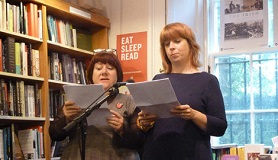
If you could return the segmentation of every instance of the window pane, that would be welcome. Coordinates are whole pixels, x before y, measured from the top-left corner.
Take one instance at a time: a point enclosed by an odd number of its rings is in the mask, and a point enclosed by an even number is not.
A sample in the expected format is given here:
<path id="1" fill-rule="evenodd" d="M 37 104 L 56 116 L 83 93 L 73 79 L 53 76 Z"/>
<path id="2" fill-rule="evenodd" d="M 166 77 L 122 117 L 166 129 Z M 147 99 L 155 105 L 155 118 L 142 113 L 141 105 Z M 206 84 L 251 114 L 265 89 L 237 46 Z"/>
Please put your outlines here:
<path id="1" fill-rule="evenodd" d="M 278 54 L 276 53 L 269 53 L 267 54 L 262 54 L 254 55 L 253 58 L 253 65 L 252 69 L 253 75 L 253 81 L 254 89 L 253 87 L 254 99 L 254 103 L 255 109 L 270 109 L 277 108 L 278 105 L 277 100 L 277 67 L 277 60 Z"/>
<path id="2" fill-rule="evenodd" d="M 278 123 L 278 112 L 277 108 L 278 104 L 277 88 L 278 74 L 278 53 L 266 53 L 262 54 L 245 54 L 234 56 L 223 56 L 214 58 L 216 67 L 215 73 L 218 78 L 223 95 L 227 114 L 228 128 L 224 136 L 220 138 L 219 143 L 223 144 L 230 143 L 235 143 L 239 145 L 243 145 L 247 143 L 262 143 L 266 145 L 272 146 L 271 138 L 278 135 L 277 133 Z M 252 133 L 250 127 L 253 121 L 256 127 L 252 130 L 256 133 Z M 255 137 L 255 142 L 252 142 L 251 137 Z M 263 111 L 263 113 L 258 114 L 255 112 L 260 112 Z M 252 74 L 252 79 L 249 78 Z M 255 115 L 257 116 L 250 116 Z"/>
<path id="3" fill-rule="evenodd" d="M 225 135 L 220 138 L 220 144 L 232 143 L 236 143 L 238 145 L 243 145 L 251 142 L 250 139 L 251 135 L 250 128 L 250 118 L 249 114 L 245 114 L 241 113 L 242 114 L 227 114 L 228 127 L 225 133 Z"/>
<path id="4" fill-rule="evenodd" d="M 245 44 L 250 46 L 251 53 L 240 51 L 242 53 L 237 53 L 236 49 L 234 54 L 218 53 L 214 55 L 215 65 L 213 72 L 218 78 L 223 96 L 227 115 L 228 127 L 225 135 L 219 138 L 218 140 L 220 144 L 235 143 L 239 145 L 243 145 L 247 143 L 262 143 L 269 146 L 273 146 L 271 138 L 278 135 L 278 85 L 277 87 L 278 79 L 278 49 L 274 52 L 269 50 L 273 45 L 273 0 L 268 0 L 269 21 L 268 28 L 269 37 L 268 38 L 270 48 L 264 48 L 267 50 L 263 51 L 263 48 L 258 48 L 258 52 L 251 44 Z M 209 6 L 208 37 L 209 43 L 208 52 L 219 52 L 220 18 L 220 0 L 209 0 Z"/>
<path id="5" fill-rule="evenodd" d="M 277 136 L 278 134 L 278 114 L 277 112 L 275 113 L 259 113 L 255 114 L 255 143 L 261 143 L 269 146 L 273 146 L 273 144 L 271 138 Z"/>
<path id="6" fill-rule="evenodd" d="M 245 108 L 251 105 L 250 104 L 250 99 L 248 85 L 250 77 L 250 73 L 249 68 L 250 65 L 249 60 L 249 56 L 244 55 L 241 55 L 237 56 L 217 57 L 215 61 L 216 69 L 216 74 L 218 77 L 220 84 L 220 85 L 224 99 L 225 105 L 226 110 L 245 110 L 249 108 Z"/>

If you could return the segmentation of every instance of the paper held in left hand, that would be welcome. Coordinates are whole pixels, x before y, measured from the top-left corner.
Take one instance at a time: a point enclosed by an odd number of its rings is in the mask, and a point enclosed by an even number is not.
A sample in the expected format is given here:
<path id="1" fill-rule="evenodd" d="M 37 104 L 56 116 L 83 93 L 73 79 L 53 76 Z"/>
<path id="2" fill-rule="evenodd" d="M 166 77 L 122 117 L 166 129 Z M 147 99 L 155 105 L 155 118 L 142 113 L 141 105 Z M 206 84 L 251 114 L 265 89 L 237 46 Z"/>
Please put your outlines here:
<path id="1" fill-rule="evenodd" d="M 66 99 L 69 100 L 73 101 L 75 104 L 83 109 L 85 109 L 92 104 L 91 108 L 92 107 L 98 102 L 103 99 L 105 95 L 98 100 L 97 100 L 104 92 L 103 86 L 100 84 L 94 84 L 90 85 L 64 85 L 63 87 L 66 94 Z M 100 108 L 93 111 L 92 112 L 87 118 L 87 122 L 89 126 L 92 125 L 98 126 L 107 125 L 107 123 L 106 118 L 110 116 L 111 116 L 110 110 L 107 108 L 108 106 L 107 102 L 104 102 L 100 107 Z M 97 101 L 94 103 L 92 102 Z"/>
<path id="2" fill-rule="evenodd" d="M 170 112 L 171 109 L 175 107 L 180 105 L 180 104 L 177 99 L 174 91 L 170 82 L 168 78 L 164 79 L 133 83 L 127 83 L 127 86 L 130 92 L 130 93 L 134 99 L 137 107 L 138 107 L 143 111 L 149 113 L 155 114 L 160 118 L 164 118 L 173 117 L 173 116 Z"/>

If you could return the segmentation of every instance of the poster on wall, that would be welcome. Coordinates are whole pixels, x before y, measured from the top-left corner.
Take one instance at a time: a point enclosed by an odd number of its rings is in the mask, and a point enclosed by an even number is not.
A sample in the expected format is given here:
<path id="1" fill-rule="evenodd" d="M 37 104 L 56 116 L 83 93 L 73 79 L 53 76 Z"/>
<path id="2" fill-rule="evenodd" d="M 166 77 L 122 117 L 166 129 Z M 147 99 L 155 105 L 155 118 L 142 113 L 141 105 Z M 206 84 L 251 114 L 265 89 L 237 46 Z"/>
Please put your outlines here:
<path id="1" fill-rule="evenodd" d="M 123 81 L 132 80 L 136 82 L 145 81 L 147 80 L 147 32 L 137 32 L 135 33 L 131 33 L 127 34 L 117 35 L 117 53 L 123 69 L 124 79 Z"/>
<path id="2" fill-rule="evenodd" d="M 274 46 L 277 47 L 278 45 L 278 0 L 273 0 L 273 21 L 274 25 L 273 28 L 274 32 L 273 30 L 274 34 L 273 36 Z"/>
<path id="3" fill-rule="evenodd" d="M 264 47 L 268 46 L 268 0 L 221 0 L 220 3 L 220 51 L 223 51 L 237 49 L 246 49 Z"/>

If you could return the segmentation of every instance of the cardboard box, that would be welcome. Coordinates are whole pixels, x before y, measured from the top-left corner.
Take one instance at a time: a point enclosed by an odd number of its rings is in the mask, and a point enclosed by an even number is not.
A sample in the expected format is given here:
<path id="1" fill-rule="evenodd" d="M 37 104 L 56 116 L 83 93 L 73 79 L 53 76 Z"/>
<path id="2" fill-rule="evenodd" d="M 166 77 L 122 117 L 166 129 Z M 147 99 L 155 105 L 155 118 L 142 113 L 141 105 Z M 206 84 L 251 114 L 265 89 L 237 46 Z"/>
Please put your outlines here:
<path id="1" fill-rule="evenodd" d="M 63 0 L 66 2 L 76 5 L 78 5 L 78 0 Z"/>
<path id="2" fill-rule="evenodd" d="M 103 10 L 102 1 L 100 0 L 78 0 L 78 4 L 80 7 L 86 9 L 91 10 L 95 11 L 93 10 L 99 11 L 97 10 L 101 11 Z"/>
<path id="3" fill-rule="evenodd" d="M 278 154 L 260 154 L 259 156 L 259 160 L 277 160 L 278 158 Z"/>
<path id="4" fill-rule="evenodd" d="M 103 7 L 102 0 L 91 0 L 93 1 L 93 5 L 95 9 L 102 10 L 103 10 Z"/>
<path id="5" fill-rule="evenodd" d="M 81 8 L 88 9 L 94 8 L 93 7 L 93 0 L 78 0 L 78 4 Z"/>

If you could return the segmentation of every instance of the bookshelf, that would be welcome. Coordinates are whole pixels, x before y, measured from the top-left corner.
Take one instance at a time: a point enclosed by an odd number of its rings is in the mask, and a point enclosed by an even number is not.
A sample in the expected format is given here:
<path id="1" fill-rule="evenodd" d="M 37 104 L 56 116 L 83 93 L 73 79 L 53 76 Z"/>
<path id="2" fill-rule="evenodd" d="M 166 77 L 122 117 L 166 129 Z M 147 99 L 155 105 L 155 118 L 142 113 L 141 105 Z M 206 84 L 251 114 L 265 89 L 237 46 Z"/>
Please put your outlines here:
<path id="1" fill-rule="evenodd" d="M 41 10 L 41 27 L 42 25 L 41 31 L 42 37 L 31 36 L 27 34 L 17 32 L 6 29 L 0 29 L 0 38 L 3 39 L 10 37 L 14 38 L 18 42 L 23 42 L 27 44 L 31 44 L 33 48 L 39 51 L 39 64 L 40 74 L 38 77 L 29 75 L 24 77 L 24 75 L 0 71 L 0 79 L 4 79 L 6 81 L 24 81 L 24 83 L 32 85 L 37 85 L 40 91 L 40 96 L 41 116 L 37 117 L 28 117 L 4 115 L 0 115 L 0 126 L 11 125 L 11 124 L 23 127 L 43 126 L 43 134 L 44 156 L 46 160 L 51 159 L 51 140 L 48 133 L 48 128 L 52 120 L 49 114 L 49 90 L 61 90 L 64 84 L 72 84 L 68 82 L 50 79 L 49 63 L 49 57 L 48 55 L 49 51 L 56 52 L 60 54 L 66 54 L 77 59 L 79 61 L 87 61 L 92 55 L 92 50 L 99 48 L 108 48 L 108 31 L 110 27 L 109 19 L 100 15 L 84 10 L 79 7 L 61 0 L 0 0 L 1 3 L 9 3 L 16 6 L 20 6 L 20 4 L 34 3 L 38 6 L 38 10 Z M 62 44 L 58 42 L 54 42 L 49 39 L 49 34 L 47 16 L 51 15 L 56 18 L 66 22 L 70 22 L 73 27 L 79 30 L 84 30 L 88 33 L 90 33 L 90 37 L 92 41 L 91 48 L 90 50 L 86 50 L 71 46 Z"/>
<path id="2" fill-rule="evenodd" d="M 222 160 L 223 155 L 237 155 L 237 152 L 233 151 L 237 148 L 237 144 L 223 144 L 219 145 L 213 145 L 211 146 L 212 150 L 213 160 Z"/>

